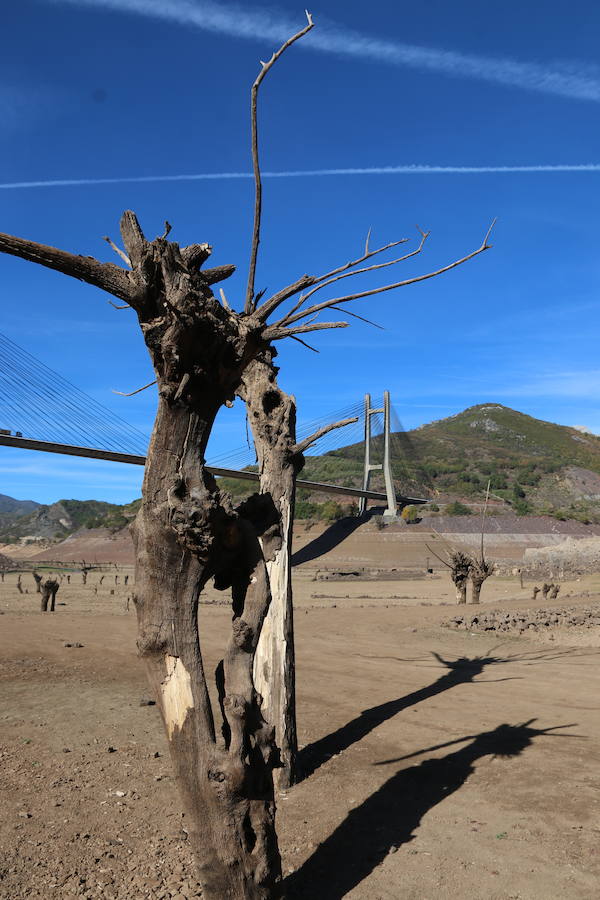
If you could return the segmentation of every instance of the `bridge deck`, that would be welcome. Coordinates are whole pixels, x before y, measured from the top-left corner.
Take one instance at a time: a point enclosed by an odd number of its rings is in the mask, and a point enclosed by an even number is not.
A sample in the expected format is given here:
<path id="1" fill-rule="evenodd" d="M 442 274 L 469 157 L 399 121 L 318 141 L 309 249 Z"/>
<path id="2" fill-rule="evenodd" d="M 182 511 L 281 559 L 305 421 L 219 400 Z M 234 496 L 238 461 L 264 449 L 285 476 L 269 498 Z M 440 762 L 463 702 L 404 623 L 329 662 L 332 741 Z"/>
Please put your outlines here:
<path id="1" fill-rule="evenodd" d="M 99 459 L 137 465 L 145 465 L 146 457 L 142 455 L 137 455 L 57 443 L 36 440 L 10 435 L 0 434 L 0 445 L 59 454 Z M 368 491 L 337 485 L 306 481 L 298 479 L 297 487 L 321 492 L 353 497 L 364 497 L 371 500 L 388 501 L 385 492 Z M 216 476 L 259 482 L 259 473 L 207 466 L 207 470 Z M 423 504 L 429 502 L 425 499 L 404 497 L 398 494 L 397 498 L 398 504 Z"/>

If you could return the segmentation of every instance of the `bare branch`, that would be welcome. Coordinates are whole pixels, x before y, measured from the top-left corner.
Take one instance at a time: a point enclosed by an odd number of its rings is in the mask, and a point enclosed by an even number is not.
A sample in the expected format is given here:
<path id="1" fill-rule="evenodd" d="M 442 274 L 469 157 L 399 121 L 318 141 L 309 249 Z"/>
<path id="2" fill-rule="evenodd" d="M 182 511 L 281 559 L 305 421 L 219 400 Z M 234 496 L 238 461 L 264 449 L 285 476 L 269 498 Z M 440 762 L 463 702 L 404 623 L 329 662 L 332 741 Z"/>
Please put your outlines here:
<path id="1" fill-rule="evenodd" d="M 130 397 L 143 391 L 147 389 L 157 383 L 155 379 L 153 381 L 147 384 L 140 388 L 128 393 L 123 392 L 115 390 L 112 390 L 113 393 L 122 396 L 126 397 Z"/>
<path id="2" fill-rule="evenodd" d="M 306 342 L 296 336 L 292 335 L 290 335 L 291 339 L 301 344 L 305 347 L 313 352 L 317 353 L 321 353 L 318 349 L 313 347 Z"/>
<path id="3" fill-rule="evenodd" d="M 141 265 L 143 257 L 149 246 L 138 220 L 134 212 L 130 210 L 126 210 L 121 217 L 120 226 L 121 235 L 125 249 L 130 260 L 132 267 L 137 268 Z"/>
<path id="4" fill-rule="evenodd" d="M 260 85 L 267 73 L 284 52 L 288 48 L 312 29 L 314 25 L 310 13 L 306 12 L 307 18 L 307 25 L 284 43 L 268 62 L 261 62 L 262 68 L 251 89 L 251 109 L 252 153 L 255 187 L 255 199 L 253 233 L 245 304 L 244 311 L 250 314 L 254 309 L 254 293 L 255 275 L 260 235 L 262 196 L 262 186 L 260 170 L 258 141 L 257 106 L 258 92 Z"/>
<path id="5" fill-rule="evenodd" d="M 349 310 L 342 310 L 338 307 L 331 307 L 331 309 L 342 312 L 345 314 L 371 325 L 381 330 L 386 330 L 384 326 L 382 326 L 375 322 L 371 320 L 357 314 Z"/>
<path id="6" fill-rule="evenodd" d="M 44 266 L 61 272 L 77 279 L 98 287 L 125 301 L 130 301 L 133 291 L 133 286 L 128 272 L 112 263 L 101 263 L 94 258 L 75 255 L 56 248 L 6 234 L 0 234 L 0 251 Z"/>
<path id="7" fill-rule="evenodd" d="M 292 454 L 303 453 L 305 450 L 322 437 L 332 431 L 357 422 L 359 417 L 351 417 L 325 426 L 319 429 L 310 436 L 297 443 L 292 450 Z"/>
<path id="8" fill-rule="evenodd" d="M 219 291 L 223 307 L 228 310 L 231 310 L 231 307 L 226 297 L 224 290 L 220 287 Z"/>
<path id="9" fill-rule="evenodd" d="M 370 238 L 372 229 L 373 228 L 369 227 L 365 243 L 365 249 L 364 254 L 367 256 L 369 253 Z"/>
<path id="10" fill-rule="evenodd" d="M 375 264 L 340 274 L 326 280 L 319 284 L 303 295 L 281 321 L 280 324 L 286 324 L 289 322 L 294 321 L 293 314 L 303 306 L 307 299 L 319 290 L 339 280 L 357 275 L 398 264 L 408 259 L 421 253 L 425 242 L 431 232 L 424 232 L 419 229 L 421 233 L 421 240 L 418 247 L 409 253 L 397 258 L 383 263 Z"/>
<path id="11" fill-rule="evenodd" d="M 129 268 L 131 268 L 131 263 L 128 256 L 115 244 L 109 236 L 104 236 L 103 240 L 104 239 L 118 256 L 122 259 Z"/>
<path id="12" fill-rule="evenodd" d="M 168 220 L 165 220 L 164 227 L 164 231 L 162 237 L 162 239 L 166 239 L 171 231 L 172 227 Z"/>
<path id="13" fill-rule="evenodd" d="M 368 250 L 359 257 L 335 268 L 320 276 L 303 275 L 295 282 L 280 290 L 257 309 L 257 314 L 260 320 L 264 322 L 271 314 L 276 309 L 286 300 L 307 288 L 325 281 L 383 252 L 407 242 L 407 237 L 390 243 L 373 250 Z M 302 297 L 298 304 L 289 313 L 296 311 L 303 302 Z"/>
<path id="14" fill-rule="evenodd" d="M 108 302 L 114 309 L 119 310 L 128 309 L 132 308 L 129 304 L 119 305 L 114 303 L 113 301 L 109 300 Z"/>
<path id="15" fill-rule="evenodd" d="M 286 326 L 328 308 L 344 303 L 370 296 L 430 279 L 453 269 L 461 265 L 492 247 L 487 241 L 494 223 L 492 223 L 483 242 L 478 248 L 467 255 L 437 270 L 397 282 L 353 294 L 335 298 L 312 306 L 291 317 L 286 317 L 285 322 Z"/>
<path id="16" fill-rule="evenodd" d="M 234 273 L 236 268 L 235 265 L 228 264 L 220 266 L 202 270 L 201 274 L 209 284 L 213 284 L 229 278 Z"/>
<path id="17" fill-rule="evenodd" d="M 184 262 L 188 268 L 197 268 L 211 255 L 212 249 L 208 243 L 204 243 L 200 244 L 193 244 L 181 249 L 181 255 Z"/>
<path id="18" fill-rule="evenodd" d="M 319 323 L 300 326 L 293 328 L 288 328 L 276 326 L 275 325 L 268 328 L 263 332 L 263 337 L 266 341 L 283 339 L 289 336 L 330 329 L 344 328 L 348 327 L 348 322 L 323 322 Z"/>
<path id="19" fill-rule="evenodd" d="M 481 558 L 482 564 L 485 560 L 484 553 L 484 540 L 485 522 L 489 500 L 490 493 L 491 479 L 488 479 L 485 502 L 482 515 L 481 532 Z"/>
<path id="20" fill-rule="evenodd" d="M 441 557 L 426 543 L 425 545 L 426 547 L 429 551 L 434 556 L 444 565 L 448 568 L 450 569 L 452 568 L 449 562 L 448 562 Z"/>

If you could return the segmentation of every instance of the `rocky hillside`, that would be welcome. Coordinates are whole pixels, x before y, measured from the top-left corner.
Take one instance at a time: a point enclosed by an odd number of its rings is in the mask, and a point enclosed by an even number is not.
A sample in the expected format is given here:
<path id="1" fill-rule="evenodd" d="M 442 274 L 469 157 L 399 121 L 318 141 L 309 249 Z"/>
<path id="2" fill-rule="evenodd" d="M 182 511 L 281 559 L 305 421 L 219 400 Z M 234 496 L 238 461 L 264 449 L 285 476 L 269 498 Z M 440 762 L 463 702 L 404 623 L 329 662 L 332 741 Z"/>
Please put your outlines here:
<path id="1" fill-rule="evenodd" d="M 135 513 L 139 501 L 122 506 L 101 501 L 60 500 L 50 505 L 34 504 L 34 509 L 23 514 L 16 513 L 12 515 L 7 514 L 0 526 L 0 543 L 12 543 L 26 537 L 61 540 L 81 528 L 105 528 L 111 531 L 116 531 L 127 525 Z"/>
<path id="2" fill-rule="evenodd" d="M 10 525 L 16 518 L 26 515 L 36 510 L 41 505 L 34 501 L 28 500 L 18 500 L 12 497 L 0 493 L 0 530 L 6 525 Z"/>

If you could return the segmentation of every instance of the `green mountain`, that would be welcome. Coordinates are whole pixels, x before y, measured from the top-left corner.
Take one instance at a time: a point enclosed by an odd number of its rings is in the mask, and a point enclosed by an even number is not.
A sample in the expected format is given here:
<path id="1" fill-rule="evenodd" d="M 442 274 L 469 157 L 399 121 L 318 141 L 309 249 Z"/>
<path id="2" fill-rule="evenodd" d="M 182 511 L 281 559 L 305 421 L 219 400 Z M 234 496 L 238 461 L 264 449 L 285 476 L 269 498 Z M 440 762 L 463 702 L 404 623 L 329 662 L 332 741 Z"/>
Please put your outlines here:
<path id="1" fill-rule="evenodd" d="M 489 403 L 473 406 L 454 416 L 391 437 L 392 461 L 397 488 L 407 496 L 427 497 L 440 507 L 460 500 L 464 504 L 482 504 L 489 481 L 492 499 L 496 501 L 495 511 L 554 515 L 560 518 L 574 518 L 584 521 L 600 521 L 600 437 L 575 429 L 540 420 L 499 404 Z M 334 450 L 320 456 L 307 456 L 301 478 L 310 481 L 335 483 L 358 488 L 362 482 L 363 444 L 357 443 Z M 298 510 L 299 516 L 318 516 L 329 497 L 300 489 Z M 251 491 L 247 484 L 227 479 L 222 483 L 238 497 Z M 371 445 L 373 462 L 381 461 L 383 453 L 383 437 L 376 437 Z M 374 489 L 384 489 L 380 473 L 373 473 L 371 482 Z"/>
<path id="2" fill-rule="evenodd" d="M 492 494 L 506 504 L 507 509 L 523 514 L 531 512 L 600 521 L 600 437 L 577 429 L 543 421 L 498 404 L 488 403 L 471 407 L 456 415 L 392 437 L 392 461 L 398 486 L 405 494 L 449 501 L 454 499 L 482 501 L 489 481 Z M 333 480 L 337 468 L 343 472 L 341 483 L 357 485 L 361 480 L 362 444 L 354 444 L 328 453 L 320 457 L 309 457 L 302 478 L 318 481 Z M 374 439 L 374 456 L 379 459 L 383 449 L 383 438 Z"/>

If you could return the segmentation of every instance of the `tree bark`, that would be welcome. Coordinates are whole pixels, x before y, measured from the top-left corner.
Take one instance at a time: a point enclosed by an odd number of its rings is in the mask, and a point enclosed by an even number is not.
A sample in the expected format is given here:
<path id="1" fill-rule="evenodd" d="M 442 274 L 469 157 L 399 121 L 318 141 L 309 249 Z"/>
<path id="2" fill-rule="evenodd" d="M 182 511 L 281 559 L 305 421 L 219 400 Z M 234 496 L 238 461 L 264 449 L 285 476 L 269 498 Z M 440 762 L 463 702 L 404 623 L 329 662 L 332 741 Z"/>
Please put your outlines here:
<path id="1" fill-rule="evenodd" d="M 124 213 L 120 231 L 132 269 L 128 272 L 8 236 L 0 236 L 0 250 L 46 265 L 95 284 L 126 300 L 136 312 L 156 373 L 159 406 L 145 470 L 142 504 L 132 529 L 136 553 L 134 598 L 138 620 L 138 647 L 159 704 L 187 817 L 190 840 L 197 859 L 204 900 L 271 900 L 281 895 L 281 865 L 275 829 L 275 808 L 272 770 L 278 759 L 273 729 L 264 721 L 252 677 L 255 651 L 270 601 L 269 579 L 257 532 L 269 498 L 263 498 L 262 511 L 248 502 L 239 515 L 219 493 L 213 478 L 204 469 L 204 451 L 218 409 L 234 397 L 245 368 L 266 346 L 263 323 L 256 317 L 233 314 L 214 299 L 209 283 L 232 272 L 225 266 L 206 279 L 198 267 L 211 253 L 207 243 L 184 248 L 163 238 L 147 241 L 133 212 Z M 217 741 L 200 646 L 197 615 L 200 590 L 213 575 L 216 587 L 232 589 L 233 615 L 231 634 L 220 672 L 219 687 L 224 743 Z M 270 524 L 277 520 L 273 509 L 267 517 Z"/>
<path id="2" fill-rule="evenodd" d="M 467 600 L 467 583 L 468 579 L 465 577 L 458 580 L 454 580 L 455 588 L 456 590 L 457 604 L 466 604 Z"/>
<path id="3" fill-rule="evenodd" d="M 273 730 L 264 722 L 252 678 L 254 655 L 271 597 L 263 554 L 252 521 L 234 512 L 220 496 L 214 480 L 204 469 L 204 452 L 217 410 L 236 392 L 243 370 L 261 346 L 246 320 L 230 316 L 214 298 L 203 277 L 183 256 L 177 245 L 160 238 L 147 243 L 133 214 L 124 214 L 121 231 L 139 290 L 133 302 L 156 372 L 160 404 L 145 468 L 142 504 L 132 529 L 135 547 L 135 602 L 138 619 L 138 646 L 163 717 L 173 762 L 188 821 L 188 830 L 206 900 L 266 900 L 280 895 L 281 868 L 275 828 L 275 809 L 272 770 L 277 761 Z M 198 627 L 198 598 L 203 587 L 212 575 L 218 588 L 232 588 L 233 618 L 231 635 L 222 666 L 219 686 L 225 746 L 217 742 L 201 652 Z"/>
<path id="4" fill-rule="evenodd" d="M 260 538 L 266 563 L 272 599 L 262 630 L 254 661 L 254 684 L 262 699 L 261 711 L 266 721 L 273 725 L 281 757 L 281 767 L 274 773 L 278 787 L 285 789 L 296 782 L 297 739 L 295 691 L 295 664 L 291 564 L 296 478 L 303 465 L 303 455 L 294 451 L 296 440 L 296 400 L 279 389 L 276 378 L 278 370 L 273 364 L 274 350 L 270 349 L 249 365 L 242 378 L 242 386 L 238 392 L 245 402 L 258 459 L 261 494 L 270 497 L 277 513 L 277 521 L 265 530 Z"/>
<path id="5" fill-rule="evenodd" d="M 472 588 L 471 601 L 472 604 L 480 604 L 480 595 L 482 586 L 484 579 L 477 577 L 472 576 L 471 580 L 472 584 Z"/>
<path id="6" fill-rule="evenodd" d="M 41 582 L 41 611 L 46 612 L 50 601 L 50 611 L 55 612 L 55 601 L 57 592 L 59 588 L 59 582 L 53 579 L 49 578 Z"/>
<path id="7" fill-rule="evenodd" d="M 209 900 L 220 898 L 274 898 L 281 870 L 274 827 L 275 810 L 271 772 L 271 751 L 251 682 L 253 646 L 260 632 L 261 611 L 247 610 L 251 598 L 237 596 L 239 606 L 233 622 L 232 637 L 225 663 L 225 690 L 223 705 L 232 737 L 227 748 L 218 747 L 201 654 L 198 627 L 198 598 L 206 580 L 223 566 L 237 566 L 239 537 L 234 519 L 222 508 L 214 481 L 204 471 L 202 457 L 216 408 L 204 416 L 173 406 L 161 399 L 145 473 L 142 505 L 132 529 L 136 554 L 136 606 L 139 632 L 138 647 L 161 710 L 186 814 L 190 840 L 197 859 L 204 896 Z M 261 556 L 246 584 L 267 610 L 268 585 Z"/>

